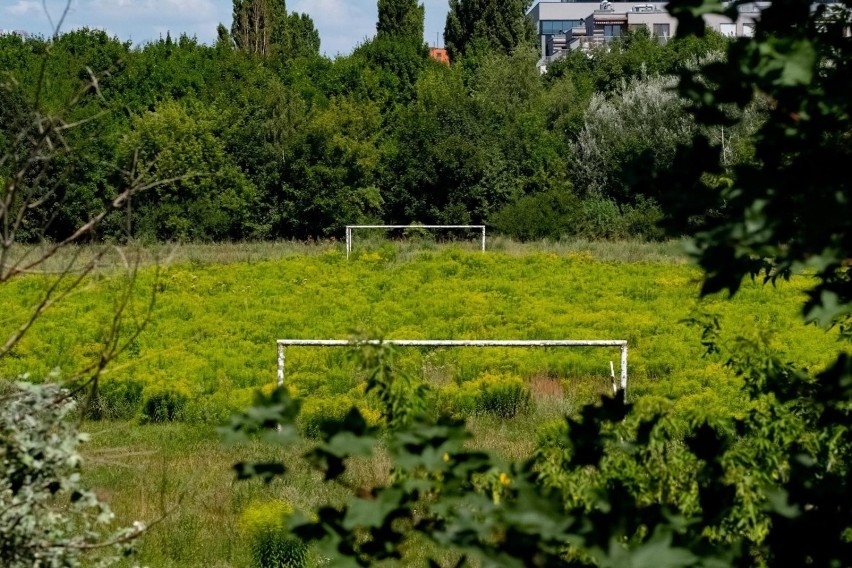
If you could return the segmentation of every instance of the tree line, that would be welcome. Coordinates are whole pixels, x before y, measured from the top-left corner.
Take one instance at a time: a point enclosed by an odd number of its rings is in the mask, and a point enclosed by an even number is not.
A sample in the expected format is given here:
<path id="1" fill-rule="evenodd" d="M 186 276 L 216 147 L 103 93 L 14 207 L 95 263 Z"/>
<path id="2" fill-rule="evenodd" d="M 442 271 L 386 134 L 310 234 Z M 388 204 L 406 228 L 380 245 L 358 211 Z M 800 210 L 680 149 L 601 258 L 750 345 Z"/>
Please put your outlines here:
<path id="1" fill-rule="evenodd" d="M 726 40 L 712 34 L 660 44 L 644 31 L 629 34 L 604 50 L 569 54 L 541 75 L 525 2 L 452 0 L 445 35 L 452 66 L 433 61 L 423 40 L 424 8 L 415 0 L 380 0 L 376 35 L 345 56 L 321 56 L 319 35 L 309 15 L 288 12 L 283 0 L 235 0 L 231 28 L 220 25 L 214 46 L 183 35 L 134 46 L 98 30 L 80 29 L 49 38 L 0 37 L 0 150 L 16 144 L 19 125 L 34 116 L 64 110 L 69 122 L 84 122 L 67 133 L 68 151 L 51 164 L 52 218 L 43 232 L 45 218 L 28 218 L 19 234 L 26 239 L 55 238 L 99 211 L 127 175 L 176 180 L 134 197 L 124 211 L 101 224 L 98 239 L 215 240 L 334 237 L 352 223 L 487 223 L 512 237 L 532 239 L 577 235 L 594 238 L 659 237 L 692 231 L 702 223 L 702 215 L 677 220 L 657 190 L 632 183 L 639 170 L 671 166 L 679 138 L 698 127 L 670 88 L 677 72 L 724 49 Z M 733 161 L 750 160 L 745 135 L 727 134 Z M 675 221 L 663 229 L 656 222 L 669 218 Z"/>

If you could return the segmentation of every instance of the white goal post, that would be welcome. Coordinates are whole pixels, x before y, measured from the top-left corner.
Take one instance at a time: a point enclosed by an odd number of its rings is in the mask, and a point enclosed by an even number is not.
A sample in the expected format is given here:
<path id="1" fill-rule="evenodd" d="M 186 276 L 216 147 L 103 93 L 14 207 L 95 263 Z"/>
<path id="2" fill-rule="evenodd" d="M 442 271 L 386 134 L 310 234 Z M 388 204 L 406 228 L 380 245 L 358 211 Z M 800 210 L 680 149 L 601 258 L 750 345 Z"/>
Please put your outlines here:
<path id="1" fill-rule="evenodd" d="M 348 259 L 352 250 L 353 234 L 353 230 L 358 229 L 457 229 L 476 229 L 481 231 L 481 250 L 485 253 L 486 241 L 486 225 L 346 225 L 346 254 Z"/>
<path id="2" fill-rule="evenodd" d="M 277 343 L 278 347 L 278 387 L 284 386 L 285 376 L 285 349 L 290 346 L 309 347 L 342 347 L 364 345 L 379 345 L 386 344 L 401 347 L 469 347 L 484 348 L 491 347 L 514 348 L 546 347 L 561 348 L 586 347 L 620 347 L 620 383 L 616 383 L 614 369 L 612 373 L 614 392 L 621 388 L 626 398 L 627 381 L 628 345 L 626 340 L 363 340 L 359 341 L 335 340 L 279 339 Z"/>

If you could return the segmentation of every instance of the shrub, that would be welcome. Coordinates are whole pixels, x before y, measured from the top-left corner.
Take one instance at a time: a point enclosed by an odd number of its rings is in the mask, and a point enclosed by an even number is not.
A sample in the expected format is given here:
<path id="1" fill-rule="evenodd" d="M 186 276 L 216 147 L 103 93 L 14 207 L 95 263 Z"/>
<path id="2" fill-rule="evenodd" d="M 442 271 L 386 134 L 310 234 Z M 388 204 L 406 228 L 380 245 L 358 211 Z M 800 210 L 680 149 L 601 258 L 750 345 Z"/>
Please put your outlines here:
<path id="1" fill-rule="evenodd" d="M 143 395 L 144 385 L 139 381 L 132 379 L 121 379 L 119 380 L 108 380 L 100 383 L 88 411 L 89 416 L 96 419 L 126 419 L 135 415 L 138 411 Z"/>
<path id="2" fill-rule="evenodd" d="M 530 407 L 531 396 L 530 389 L 521 378 L 515 375 L 494 375 L 486 374 L 476 382 L 479 390 L 476 405 L 476 414 L 490 414 L 503 419 L 508 419 L 527 412 Z"/>
<path id="3" fill-rule="evenodd" d="M 437 398 L 439 410 L 457 416 L 484 415 L 491 415 L 503 419 L 509 419 L 526 412 L 530 409 L 531 401 L 531 391 L 524 381 L 517 375 L 499 374 L 486 374 L 478 379 L 464 383 L 460 386 L 452 385 L 442 390 Z"/>
<path id="4" fill-rule="evenodd" d="M 574 186 L 585 196 L 601 196 L 623 203 L 630 201 L 636 194 L 636 183 L 640 175 L 655 167 L 663 169 L 673 166 L 678 144 L 690 138 L 696 129 L 695 122 L 685 109 L 685 104 L 672 88 L 677 81 L 674 77 L 640 77 L 624 84 L 618 92 L 610 96 L 600 93 L 593 96 L 586 113 L 585 125 L 571 145 L 574 162 L 572 170 Z"/>
<path id="5" fill-rule="evenodd" d="M 499 233 L 524 241 L 547 239 L 556 239 L 571 232 L 574 221 L 574 213 L 581 205 L 579 198 L 569 189 L 553 190 L 524 196 L 498 210 L 490 219 L 491 224 Z"/>
<path id="6" fill-rule="evenodd" d="M 0 381 L 0 510 L 0 556 L 3 568 L 28 568 L 37 566 L 71 568 L 88 565 L 106 566 L 114 564 L 132 551 L 126 546 L 140 535 L 145 526 L 134 522 L 134 527 L 111 532 L 109 522 L 114 517 L 108 506 L 98 500 L 96 494 L 84 485 L 80 474 L 83 460 L 79 447 L 88 437 L 77 430 L 77 403 L 68 392 L 53 384 L 4 383 Z"/>
<path id="7" fill-rule="evenodd" d="M 249 506 L 243 513 L 240 520 L 240 527 L 250 546 L 253 565 L 257 568 L 299 568 L 307 566 L 309 547 L 296 537 L 290 534 L 286 527 L 286 521 L 293 513 L 293 507 L 287 501 L 278 500 L 270 502 L 258 503 Z"/>
<path id="8" fill-rule="evenodd" d="M 180 383 L 171 383 L 166 385 L 158 384 L 146 386 L 142 393 L 143 402 L 142 413 L 142 423 L 151 422 L 155 423 L 179 421 L 183 419 L 190 397 L 190 393 L 187 387 Z"/>
<path id="9" fill-rule="evenodd" d="M 307 437 L 319 437 L 324 429 L 335 424 L 340 424 L 353 404 L 352 399 L 347 396 L 335 396 L 326 398 L 312 398 L 305 401 L 299 417 L 299 424 L 302 431 Z"/>
<path id="10" fill-rule="evenodd" d="M 664 213 L 658 204 L 653 199 L 645 197 L 641 195 L 636 195 L 634 199 L 634 204 L 622 205 L 622 211 L 625 221 L 625 225 L 629 234 L 624 236 L 637 236 L 652 240 L 663 240 L 666 236 L 665 231 L 660 227 L 664 217 Z"/>
<path id="11" fill-rule="evenodd" d="M 221 424 L 227 422 L 232 414 L 251 406 L 256 389 L 250 388 L 216 391 L 211 394 L 191 399 L 184 408 L 181 414 L 181 419 L 190 422 L 197 422 L 211 424 Z"/>
<path id="12" fill-rule="evenodd" d="M 623 238 L 629 232 L 619 206 L 611 199 L 599 197 L 591 197 L 583 201 L 571 232 L 576 235 L 594 239 L 599 238 Z"/>
<path id="13" fill-rule="evenodd" d="M 663 216 L 659 207 L 652 199 L 639 195 L 634 196 L 635 203 L 620 205 L 610 198 L 592 196 L 582 199 L 568 189 L 543 192 L 525 196 L 505 206 L 492 216 L 490 221 L 496 230 L 505 235 L 524 241 L 548 239 L 558 239 L 565 236 L 593 239 L 626 239 L 632 237 L 640 237 L 656 240 L 663 238 L 665 233 L 657 226 Z"/>

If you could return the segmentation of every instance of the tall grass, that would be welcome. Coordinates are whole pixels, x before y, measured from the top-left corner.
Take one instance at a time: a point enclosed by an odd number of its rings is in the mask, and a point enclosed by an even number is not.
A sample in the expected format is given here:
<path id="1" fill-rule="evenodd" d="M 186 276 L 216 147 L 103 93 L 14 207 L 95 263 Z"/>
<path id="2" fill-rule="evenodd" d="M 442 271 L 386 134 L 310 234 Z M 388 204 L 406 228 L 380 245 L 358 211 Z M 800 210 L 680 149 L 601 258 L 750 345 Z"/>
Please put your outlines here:
<path id="1" fill-rule="evenodd" d="M 378 337 L 418 339 L 626 339 L 630 346 L 630 396 L 655 395 L 689 411 L 697 406 L 729 413 L 743 402 L 738 382 L 720 366 L 702 358 L 700 331 L 680 323 L 699 310 L 717 314 L 730 341 L 739 334 L 761 334 L 799 359 L 818 367 L 832 355 L 823 331 L 800 325 L 796 307 L 808 282 L 804 276 L 771 288 L 747 281 L 735 301 L 698 300 L 699 270 L 670 260 L 633 262 L 610 258 L 631 253 L 610 248 L 602 261 L 589 252 L 480 252 L 441 245 L 406 260 L 406 246 L 386 242 L 374 250 L 358 250 L 348 262 L 339 247 L 318 247 L 313 255 L 293 254 L 256 262 L 231 262 L 223 255 L 228 246 L 197 247 L 198 257 L 219 260 L 174 262 L 162 268 L 156 281 L 153 269 L 142 270 L 138 300 L 143 304 L 151 287 L 157 291 L 157 306 L 147 330 L 104 376 L 99 401 L 103 416 L 119 418 L 146 416 L 149 421 L 176 420 L 217 423 L 250 403 L 255 388 L 272 388 L 276 375 L 276 338 L 346 338 L 355 331 Z M 0 378 L 12 379 L 26 372 L 35 380 L 58 368 L 67 376 L 90 363 L 111 320 L 117 278 L 107 273 L 98 274 L 42 318 L 13 355 L 0 363 Z M 618 360 L 618 350 L 409 349 L 399 352 L 398 365 L 437 386 L 476 380 L 486 373 L 512 373 L 527 381 L 540 375 L 575 384 L 609 383 L 610 360 Z M 299 396 L 363 398 L 358 388 L 361 380 L 343 350 L 291 348 L 287 352 L 287 381 Z M 2 329 L 16 329 L 49 279 L 36 275 L 16 280 L 0 291 Z"/>
<path id="2" fill-rule="evenodd" d="M 174 243 L 115 245 L 81 245 L 65 247 L 56 255 L 49 258 L 42 268 L 46 273 L 55 273 L 64 269 L 72 258 L 76 258 L 79 265 L 85 264 L 96 255 L 103 256 L 99 266 L 101 270 L 121 269 L 138 258 L 142 265 L 160 264 L 166 266 L 184 264 L 202 265 L 211 264 L 215 265 L 265 262 L 296 256 L 316 256 L 332 251 L 345 252 L 345 241 L 332 239 L 317 241 L 252 241 L 210 244 L 192 243 Z M 599 260 L 623 262 L 651 262 L 685 264 L 688 260 L 682 241 L 651 242 L 639 240 L 615 241 L 591 241 L 584 239 L 549 240 L 533 242 L 520 242 L 505 237 L 488 234 L 486 250 L 519 256 L 535 253 L 553 253 L 561 256 L 571 254 L 588 254 Z M 448 242 L 429 234 L 414 237 L 386 236 L 382 232 L 372 233 L 358 234 L 353 250 L 355 254 L 374 251 L 386 247 L 394 249 L 396 260 L 411 260 L 421 255 L 450 247 L 478 252 L 481 245 L 478 232 L 469 238 L 457 235 Z M 12 258 L 27 254 L 34 257 L 49 245 L 38 247 L 12 247 Z"/>
<path id="3" fill-rule="evenodd" d="M 307 446 L 283 448 L 254 443 L 237 446 L 224 445 L 213 425 L 179 423 L 139 425 L 135 420 L 86 423 L 83 428 L 92 434 L 92 440 L 85 449 L 85 477 L 111 505 L 118 522 L 150 521 L 162 518 L 140 541 L 136 557 L 127 560 L 125 566 L 141 565 L 162 568 L 246 567 L 256 565 L 257 543 L 245 533 L 245 515 L 260 503 L 285 502 L 304 512 L 326 503 L 341 502 L 346 494 L 335 485 L 325 483 L 299 459 L 307 450 Z M 472 418 L 470 423 L 477 446 L 498 452 L 508 459 L 520 459 L 530 455 L 534 446 L 538 425 L 552 419 L 552 405 L 556 399 L 536 401 L 530 412 L 515 420 L 505 420 L 489 415 Z M 282 460 L 293 466 L 285 477 L 266 484 L 259 481 L 235 482 L 231 465 L 243 461 L 267 461 Z M 389 462 L 380 449 L 375 460 L 355 460 L 345 480 L 358 487 L 381 483 L 389 472 Z M 425 543 L 421 553 L 441 557 L 441 551 Z"/>

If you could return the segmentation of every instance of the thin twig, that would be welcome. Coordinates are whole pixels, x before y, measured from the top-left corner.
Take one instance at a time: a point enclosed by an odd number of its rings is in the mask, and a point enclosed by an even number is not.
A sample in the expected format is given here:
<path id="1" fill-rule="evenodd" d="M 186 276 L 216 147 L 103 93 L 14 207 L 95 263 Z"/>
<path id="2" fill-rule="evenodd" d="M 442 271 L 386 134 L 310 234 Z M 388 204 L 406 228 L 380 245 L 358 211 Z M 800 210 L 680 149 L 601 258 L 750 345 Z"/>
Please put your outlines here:
<path id="1" fill-rule="evenodd" d="M 67 296 L 70 291 L 77 287 L 91 271 L 94 267 L 96 263 L 96 259 L 92 259 L 85 265 L 80 273 L 64 291 L 54 296 L 60 285 L 71 272 L 65 271 L 54 281 L 45 293 L 40 301 L 32 312 L 30 316 L 6 342 L 0 350 L 0 358 L 8 354 L 23 337 L 41 315 L 51 306 L 56 302 Z M 81 253 L 77 251 L 69 264 L 75 264 L 77 256 Z"/>

